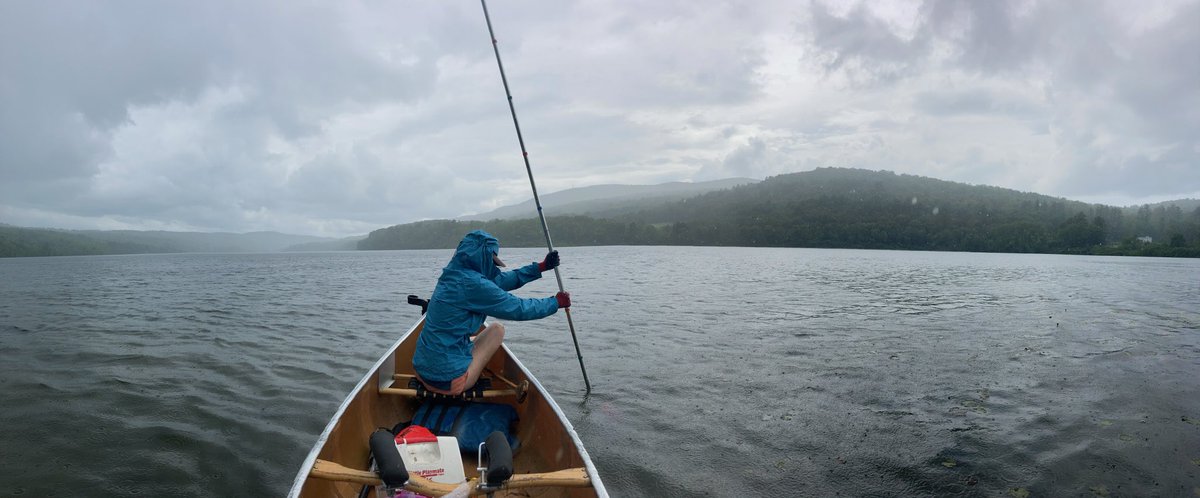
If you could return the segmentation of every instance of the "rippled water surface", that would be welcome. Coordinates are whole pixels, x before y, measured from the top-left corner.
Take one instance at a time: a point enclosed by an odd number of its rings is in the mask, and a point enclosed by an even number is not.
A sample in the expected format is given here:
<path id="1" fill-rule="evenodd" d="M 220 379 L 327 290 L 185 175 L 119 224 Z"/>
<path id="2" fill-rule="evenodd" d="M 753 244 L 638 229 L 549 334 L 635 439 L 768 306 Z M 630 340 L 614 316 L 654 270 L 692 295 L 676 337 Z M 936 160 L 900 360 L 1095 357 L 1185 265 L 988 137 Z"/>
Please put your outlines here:
<path id="1" fill-rule="evenodd" d="M 594 393 L 587 399 L 564 317 L 510 324 L 505 340 L 568 413 L 614 496 L 1200 496 L 1200 260 L 788 249 L 603 247 L 563 249 L 565 283 L 575 302 L 573 316 Z M 0 495 L 37 496 L 278 496 L 285 493 L 315 438 L 346 393 L 390 344 L 419 317 L 403 296 L 428 295 L 450 250 L 295 254 L 171 255 L 0 259 Z M 550 277 L 517 292 L 529 296 L 551 295 L 556 288 Z M 505 249 L 506 261 L 534 261 L 536 249 Z"/>

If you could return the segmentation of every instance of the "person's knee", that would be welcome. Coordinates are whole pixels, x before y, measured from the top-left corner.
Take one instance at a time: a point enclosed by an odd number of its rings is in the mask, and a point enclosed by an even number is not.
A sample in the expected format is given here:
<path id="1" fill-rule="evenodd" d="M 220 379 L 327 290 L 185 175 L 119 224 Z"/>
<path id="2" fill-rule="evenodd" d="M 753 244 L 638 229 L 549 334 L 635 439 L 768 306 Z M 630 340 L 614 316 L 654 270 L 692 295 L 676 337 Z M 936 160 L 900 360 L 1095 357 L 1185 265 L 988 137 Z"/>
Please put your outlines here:
<path id="1" fill-rule="evenodd" d="M 498 322 L 493 325 L 494 329 L 490 334 L 496 334 L 496 340 L 501 341 L 503 340 L 505 333 L 505 326 L 501 323 Z"/>

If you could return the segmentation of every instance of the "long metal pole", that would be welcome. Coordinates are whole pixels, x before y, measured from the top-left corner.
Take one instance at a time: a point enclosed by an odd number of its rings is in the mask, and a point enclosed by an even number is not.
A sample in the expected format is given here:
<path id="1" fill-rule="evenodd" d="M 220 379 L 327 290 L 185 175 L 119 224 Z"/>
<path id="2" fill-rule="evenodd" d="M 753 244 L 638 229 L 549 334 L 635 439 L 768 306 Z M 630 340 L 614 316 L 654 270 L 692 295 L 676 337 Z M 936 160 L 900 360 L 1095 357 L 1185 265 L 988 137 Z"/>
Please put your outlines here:
<path id="1" fill-rule="evenodd" d="M 537 190 L 530 164 L 528 155 L 519 124 L 513 101 L 498 48 L 498 43 L 492 25 L 486 4 L 486 0 L 481 0 L 481 3 L 496 59 L 519 143 L 532 190 L 535 203 L 549 252 L 554 249 L 546 220 Z M 579 346 L 569 307 L 564 309 L 585 383 L 586 393 L 590 393 L 591 389 Z M 554 272 L 560 292 L 565 292 L 562 278 L 558 267 L 554 267 Z"/>

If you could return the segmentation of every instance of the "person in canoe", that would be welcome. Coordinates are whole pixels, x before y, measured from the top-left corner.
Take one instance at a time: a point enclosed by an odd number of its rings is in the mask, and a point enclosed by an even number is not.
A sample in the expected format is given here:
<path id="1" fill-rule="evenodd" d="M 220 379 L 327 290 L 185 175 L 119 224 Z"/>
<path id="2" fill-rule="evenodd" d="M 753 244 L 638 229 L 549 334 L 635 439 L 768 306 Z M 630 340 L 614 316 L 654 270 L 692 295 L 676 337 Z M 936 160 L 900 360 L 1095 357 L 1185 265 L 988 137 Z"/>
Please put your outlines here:
<path id="1" fill-rule="evenodd" d="M 486 364 L 502 343 L 505 330 L 501 323 L 492 323 L 485 328 L 481 327 L 487 316 L 509 320 L 531 320 L 547 317 L 570 305 L 570 293 L 560 292 L 547 298 L 521 298 L 509 292 L 541 277 L 542 272 L 549 271 L 559 265 L 558 251 L 550 251 L 543 261 L 503 272 L 499 268 L 505 266 L 499 257 L 499 241 L 484 230 L 476 230 L 467 234 L 459 244 L 450 262 L 444 267 L 429 302 L 424 327 L 417 342 L 412 362 L 418 377 L 429 391 L 455 396 L 474 386 Z"/>

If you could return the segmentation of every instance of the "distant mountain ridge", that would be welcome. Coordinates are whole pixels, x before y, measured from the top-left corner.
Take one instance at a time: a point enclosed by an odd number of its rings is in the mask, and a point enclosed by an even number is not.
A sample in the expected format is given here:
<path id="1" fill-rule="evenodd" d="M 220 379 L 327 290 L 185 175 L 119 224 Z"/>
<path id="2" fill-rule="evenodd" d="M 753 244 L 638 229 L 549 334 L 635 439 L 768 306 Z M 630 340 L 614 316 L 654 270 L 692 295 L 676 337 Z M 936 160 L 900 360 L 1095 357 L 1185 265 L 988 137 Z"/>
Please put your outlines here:
<path id="1" fill-rule="evenodd" d="M 854 248 L 992 252 L 1021 252 L 1200 256 L 1200 207 L 1186 213 L 1178 206 L 1140 206 L 1132 217 L 1121 208 L 990 186 L 965 184 L 912 175 L 847 168 L 820 168 L 810 171 L 775 176 L 754 184 L 746 184 L 647 206 L 616 216 L 586 212 L 586 216 L 548 216 L 556 245 L 701 245 Z M 542 235 L 534 219 L 509 220 L 435 220 L 399 225 L 375 231 L 358 244 L 360 249 L 404 249 L 449 248 L 469 229 L 486 229 L 501 238 L 507 246 L 527 247 L 541 245 Z"/>
<path id="2" fill-rule="evenodd" d="M 1200 200 L 1186 199 L 1129 207 L 1114 207 L 984 185 L 972 185 L 892 172 L 841 168 L 820 168 L 810 171 L 773 176 L 762 181 L 740 178 L 691 184 L 679 182 L 653 186 L 603 185 L 546 194 L 543 199 L 556 245 L 725 245 L 791 247 L 824 247 L 1006 252 L 1054 252 L 1150 255 L 1200 255 Z M 193 252 L 253 252 L 452 248 L 469 229 L 484 228 L 499 236 L 507 247 L 533 247 L 545 244 L 531 200 L 465 220 L 433 220 L 390 226 L 363 236 L 337 239 L 266 232 L 230 233 L 70 230 L 23 228 L 0 223 L 0 256 L 31 256 Z M 502 219 L 510 209 L 514 218 Z"/>
<path id="3" fill-rule="evenodd" d="M 277 232 L 263 231 L 243 233 L 213 232 L 136 231 L 132 230 L 101 231 L 96 230 L 83 230 L 75 232 L 97 239 L 118 242 L 131 242 L 171 249 L 163 252 L 277 252 L 296 245 L 330 240 L 326 238 L 312 236 L 285 234 Z"/>
<path id="4" fill-rule="evenodd" d="M 615 217 L 705 193 L 759 182 L 752 178 L 731 178 L 720 180 L 701 182 L 673 182 L 651 185 L 629 185 L 611 184 L 574 188 L 541 195 L 540 200 L 546 213 L 557 216 L 576 215 L 586 215 L 596 217 Z M 538 216 L 535 203 L 531 199 L 518 204 L 506 206 L 484 213 L 457 217 L 463 221 L 484 221 L 496 219 L 513 219 L 534 218 Z"/>
<path id="5" fill-rule="evenodd" d="M 92 230 L 73 230 L 26 228 L 0 224 L 0 257 L 120 254 L 177 253 L 188 252 L 209 253 L 280 252 L 299 245 L 333 241 L 329 238 L 268 232 L 226 233 L 116 230 L 112 231 Z M 350 243 L 343 243 L 344 247 L 352 248 Z"/>
<path id="6" fill-rule="evenodd" d="M 1143 208 L 1154 210 L 1160 208 L 1169 209 L 1173 206 L 1178 208 L 1185 213 L 1191 212 L 1200 207 L 1200 199 L 1185 198 L 1181 199 L 1172 200 L 1149 204 L 1128 206 L 1122 208 L 1126 214 L 1134 214 L 1139 210 Z"/>

